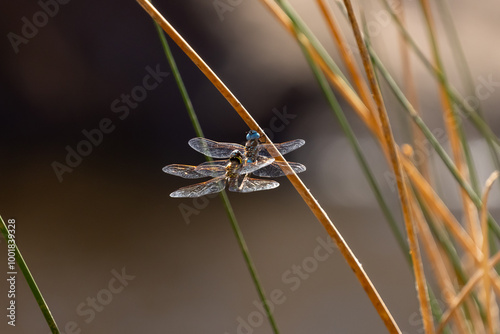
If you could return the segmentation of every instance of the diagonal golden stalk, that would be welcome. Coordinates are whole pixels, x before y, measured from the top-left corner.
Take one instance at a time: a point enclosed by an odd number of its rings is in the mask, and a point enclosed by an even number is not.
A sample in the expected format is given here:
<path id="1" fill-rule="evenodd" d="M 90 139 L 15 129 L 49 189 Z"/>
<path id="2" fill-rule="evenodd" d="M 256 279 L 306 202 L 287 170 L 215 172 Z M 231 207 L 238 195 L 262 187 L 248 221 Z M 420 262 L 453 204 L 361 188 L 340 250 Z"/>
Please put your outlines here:
<path id="1" fill-rule="evenodd" d="M 364 270 L 355 256 L 341 235 L 327 215 L 309 191 L 288 164 L 261 128 L 237 99 L 217 76 L 178 33 L 147 0 L 136 0 L 146 11 L 162 28 L 196 65 L 214 85 L 228 101 L 249 127 L 256 130 L 270 143 L 272 148 L 270 153 L 279 161 L 285 162 L 286 167 L 285 171 L 290 174 L 287 176 L 292 184 L 296 189 L 316 217 L 321 223 L 335 243 L 355 274 L 380 316 L 391 333 L 401 333 L 392 316 Z"/>
<path id="2" fill-rule="evenodd" d="M 483 207 L 481 209 L 481 214 L 482 244 L 483 257 L 482 266 L 483 272 L 487 273 L 483 275 L 484 296 L 486 308 L 487 322 L 487 329 L 489 334 L 493 334 L 495 331 L 493 324 L 492 316 L 491 303 L 491 295 L 490 286 L 491 284 L 490 275 L 487 274 L 488 272 L 489 244 L 488 239 L 488 231 L 487 218 L 488 214 L 487 205 L 488 196 L 492 186 L 493 182 L 497 179 L 499 175 L 498 171 L 496 171 L 487 179 L 486 183 L 482 198 Z"/>
<path id="3" fill-rule="evenodd" d="M 361 32 L 358 25 L 353 9 L 352 4 L 350 0 L 344 0 L 344 4 L 346 8 L 348 16 L 361 56 L 370 87 L 377 107 L 382 130 L 384 135 L 384 140 L 388 148 L 391 164 L 395 175 L 404 219 L 407 231 L 414 273 L 415 277 L 421 312 L 426 333 L 430 334 L 434 333 L 434 324 L 427 290 L 427 286 L 418 242 L 412 215 L 410 211 L 410 203 L 403 172 L 387 114 L 380 90 L 376 80 L 370 57 L 361 36 Z"/>
<path id="4" fill-rule="evenodd" d="M 484 269 L 480 268 L 469 280 L 452 302 L 450 308 L 444 313 L 438 326 L 436 330 L 436 334 L 440 334 L 443 330 L 449 321 L 452 315 L 457 309 L 480 280 L 484 275 Z M 488 270 L 491 270 L 494 265 L 500 261 L 500 250 L 493 257 L 489 259 L 487 266 Z"/>

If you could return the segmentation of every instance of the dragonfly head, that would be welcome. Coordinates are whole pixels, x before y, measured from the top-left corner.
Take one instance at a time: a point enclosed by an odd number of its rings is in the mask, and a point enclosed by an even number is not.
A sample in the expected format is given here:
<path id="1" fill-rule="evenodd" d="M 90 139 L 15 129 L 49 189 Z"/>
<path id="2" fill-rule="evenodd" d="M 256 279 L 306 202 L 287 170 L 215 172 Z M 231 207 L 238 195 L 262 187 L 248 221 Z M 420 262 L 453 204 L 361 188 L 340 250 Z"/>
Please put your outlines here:
<path id="1" fill-rule="evenodd" d="M 261 137 L 259 133 L 258 132 L 254 130 L 249 130 L 251 131 L 248 131 L 246 136 L 246 140 L 257 140 Z"/>
<path id="2" fill-rule="evenodd" d="M 229 158 L 230 162 L 238 164 L 238 165 L 243 164 L 243 160 L 244 158 L 242 153 L 238 150 L 233 150 L 235 151 L 232 151 Z"/>

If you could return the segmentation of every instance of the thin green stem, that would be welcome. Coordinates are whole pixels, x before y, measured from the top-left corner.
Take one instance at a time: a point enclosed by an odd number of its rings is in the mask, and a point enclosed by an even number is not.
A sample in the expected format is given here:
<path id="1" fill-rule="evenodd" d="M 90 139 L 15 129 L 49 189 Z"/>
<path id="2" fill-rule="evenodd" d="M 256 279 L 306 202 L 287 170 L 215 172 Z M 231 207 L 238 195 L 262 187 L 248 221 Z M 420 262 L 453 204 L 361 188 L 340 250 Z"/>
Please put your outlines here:
<path id="1" fill-rule="evenodd" d="M 21 270 L 26 280 L 29 287 L 33 294 L 44 317 L 50 329 L 53 334 L 59 334 L 60 332 L 56 322 L 50 311 L 50 310 L 28 267 L 16 243 L 14 243 L 15 247 L 15 256 L 17 264 Z M 2 217 L 0 215 L 0 231 L 7 242 L 8 242 L 9 238 L 9 234 L 8 229 Z"/>
<path id="2" fill-rule="evenodd" d="M 167 58 L 167 60 L 172 71 L 175 80 L 178 87 L 195 132 L 198 137 L 204 137 L 203 132 L 194 109 L 183 81 L 171 51 L 166 37 L 161 27 L 157 23 L 153 21 L 159 36 L 162 46 Z"/>
<path id="3" fill-rule="evenodd" d="M 266 298 L 266 296 L 258 275 L 256 268 L 251 258 L 247 245 L 240 228 L 226 192 L 222 191 L 220 194 L 221 199 L 242 253 L 246 264 L 260 299 L 264 307 L 271 326 L 275 334 L 279 334 L 278 328 Z M 203 137 L 203 132 L 197 117 L 179 71 L 176 64 L 163 29 L 155 22 L 154 22 L 162 45 L 173 74 L 180 91 L 195 132 L 198 137 Z M 209 161 L 213 159 L 205 157 Z"/>

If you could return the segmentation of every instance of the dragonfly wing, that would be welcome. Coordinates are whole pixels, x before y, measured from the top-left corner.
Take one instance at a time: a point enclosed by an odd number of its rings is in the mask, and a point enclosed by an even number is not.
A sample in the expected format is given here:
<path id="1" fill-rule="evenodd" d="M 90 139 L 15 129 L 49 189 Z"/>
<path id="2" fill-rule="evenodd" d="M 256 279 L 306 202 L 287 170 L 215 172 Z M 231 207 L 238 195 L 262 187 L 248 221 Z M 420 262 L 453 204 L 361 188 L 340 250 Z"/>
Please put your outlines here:
<path id="1" fill-rule="evenodd" d="M 205 182 L 183 187 L 171 193 L 170 197 L 180 198 L 193 197 L 199 197 L 210 194 L 215 193 L 222 191 L 225 187 L 226 181 L 224 176 L 222 176 Z"/>
<path id="2" fill-rule="evenodd" d="M 227 160 L 222 160 L 224 161 L 212 161 L 203 163 L 195 167 L 195 172 L 205 176 L 216 177 L 222 176 L 226 173 L 226 169 L 225 168 L 227 164 Z"/>
<path id="3" fill-rule="evenodd" d="M 173 175 L 188 179 L 193 179 L 207 177 L 207 175 L 202 174 L 195 171 L 196 166 L 177 164 L 173 164 L 163 167 L 163 172 Z"/>
<path id="4" fill-rule="evenodd" d="M 301 139 L 298 139 L 294 140 L 282 143 L 276 144 L 275 145 L 279 152 L 283 155 L 288 153 L 299 148 L 305 144 L 305 141 Z M 259 146 L 260 150 L 259 154 L 265 156 L 271 156 L 271 155 L 268 150 L 270 150 L 271 145 L 269 144 L 262 144 Z"/>
<path id="5" fill-rule="evenodd" d="M 289 174 L 286 170 L 285 163 L 276 161 L 269 165 L 264 167 L 253 172 L 254 176 L 265 177 L 278 177 L 283 176 Z M 300 173 L 306 170 L 305 166 L 299 163 L 293 162 L 288 162 L 290 166 L 295 173 Z"/>
<path id="6" fill-rule="evenodd" d="M 251 163 L 245 163 L 238 171 L 239 174 L 244 174 L 251 173 L 259 169 L 267 166 L 273 163 L 275 158 L 269 157 L 258 156 L 256 161 Z"/>
<path id="7" fill-rule="evenodd" d="M 193 149 L 207 156 L 214 158 L 229 158 L 232 151 L 234 150 L 238 150 L 243 153 L 245 152 L 244 146 L 238 144 L 232 143 L 221 143 L 211 140 L 205 138 L 197 137 L 189 140 L 188 143 Z"/>
<path id="8" fill-rule="evenodd" d="M 264 180 L 246 177 L 243 180 L 242 184 L 236 189 L 238 190 L 232 190 L 231 188 L 228 190 L 235 191 L 245 193 L 257 191 L 273 189 L 279 186 L 279 183 L 273 180 Z"/>

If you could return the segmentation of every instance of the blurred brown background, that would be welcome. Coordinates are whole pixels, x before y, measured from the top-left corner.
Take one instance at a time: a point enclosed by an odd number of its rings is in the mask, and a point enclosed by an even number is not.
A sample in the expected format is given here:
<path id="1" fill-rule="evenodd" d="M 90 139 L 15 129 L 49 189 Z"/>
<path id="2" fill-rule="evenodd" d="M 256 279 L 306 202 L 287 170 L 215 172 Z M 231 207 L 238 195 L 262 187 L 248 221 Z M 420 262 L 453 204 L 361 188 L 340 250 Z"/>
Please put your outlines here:
<path id="1" fill-rule="evenodd" d="M 200 164 L 204 157 L 190 149 L 186 141 L 195 136 L 172 75 L 162 77 L 156 89 L 140 90 L 151 68 L 170 72 L 152 21 L 135 1 L 88 2 L 72 1 L 54 7 L 50 1 L 3 2 L 0 6 L 0 25 L 4 38 L 0 46 L 0 127 L 0 215 L 17 220 L 16 239 L 63 333 L 75 327 L 83 333 L 272 333 L 254 302 L 258 297 L 219 198 L 201 200 L 171 199 L 168 193 L 197 180 L 185 180 L 164 174 L 160 169 L 169 163 Z M 309 168 L 301 177 L 321 203 L 355 252 L 405 333 L 422 333 L 412 275 L 335 120 L 332 116 L 297 45 L 258 1 L 233 1 L 232 10 L 219 15 L 212 1 L 156 1 L 158 8 L 231 89 L 264 128 L 270 128 L 277 111 L 289 113 L 288 123 L 272 134 L 276 143 L 302 137 L 307 145 L 287 157 Z M 284 177 L 279 188 L 266 192 L 229 195 L 266 291 L 282 290 L 281 304 L 275 307 L 276 320 L 282 333 L 386 333 L 385 328 L 349 267 L 337 250 L 317 252 L 328 236 Z M 477 86 L 490 77 L 500 83 L 498 21 L 500 6 L 496 1 L 471 2 L 453 1 L 452 10 Z M 247 128 L 230 106 L 177 47 L 171 46 L 207 138 L 219 141 L 242 142 Z M 17 327 L 6 325 L 7 283 L 0 283 L 1 333 L 49 333 L 47 326 L 20 272 L 17 276 Z M 373 42 L 397 79 L 400 67 L 396 34 L 378 4 L 365 1 L 365 12 L 374 29 Z M 400 219 L 397 197 L 385 177 L 388 168 L 363 124 L 345 107 L 394 213 Z M 436 88 L 423 67 L 414 65 L 424 114 L 432 129 L 442 128 Z M 100 144 L 79 149 L 92 151 L 59 179 L 54 170 L 54 162 L 66 164 L 67 146 L 76 151 L 80 142 L 107 118 L 111 132 L 93 138 Z M 332 54 L 336 54 L 327 31 L 313 1 L 291 1 Z M 428 49 L 417 1 L 405 1 L 411 30 L 424 49 Z M 13 48 L 11 33 L 21 36 L 26 21 L 41 20 L 43 7 L 52 14 L 33 36 Z M 472 143 L 482 181 L 492 171 L 486 147 L 479 141 Z M 493 130 L 498 129 L 496 85 L 482 103 Z M 455 186 L 446 186 L 449 176 L 443 175 L 441 190 L 451 207 L 457 203 Z M 408 140 L 395 112 L 390 112 L 399 142 Z M 0 268 L 7 267 L 6 242 L 0 240 Z M 130 276 L 122 290 L 114 277 L 124 270 Z M 141 101 L 126 107 L 122 94 L 135 94 Z M 181 204 L 197 211 L 186 222 L 179 208 Z M 498 206 L 498 193 L 490 203 L 493 208 Z M 240 318 L 255 325 L 241 325 Z M 294 266 L 308 269 L 299 274 Z M 450 57 L 445 46 L 445 61 Z"/>

